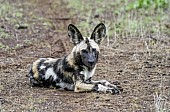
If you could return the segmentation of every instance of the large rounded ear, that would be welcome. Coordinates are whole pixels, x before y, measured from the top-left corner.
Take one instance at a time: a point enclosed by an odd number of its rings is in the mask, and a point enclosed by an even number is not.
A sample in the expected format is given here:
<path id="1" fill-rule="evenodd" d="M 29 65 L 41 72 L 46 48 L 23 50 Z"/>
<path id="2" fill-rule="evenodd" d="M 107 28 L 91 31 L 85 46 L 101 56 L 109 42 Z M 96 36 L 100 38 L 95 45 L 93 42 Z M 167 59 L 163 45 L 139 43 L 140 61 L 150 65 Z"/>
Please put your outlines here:
<path id="1" fill-rule="evenodd" d="M 71 42 L 75 45 L 80 43 L 83 39 L 82 34 L 80 32 L 74 25 L 70 24 L 68 27 L 68 35 L 70 39 Z"/>
<path id="2" fill-rule="evenodd" d="M 104 24 L 102 23 L 101 23 L 97 25 L 91 35 L 91 39 L 93 39 L 96 43 L 100 44 L 102 40 L 106 37 L 106 28 Z"/>

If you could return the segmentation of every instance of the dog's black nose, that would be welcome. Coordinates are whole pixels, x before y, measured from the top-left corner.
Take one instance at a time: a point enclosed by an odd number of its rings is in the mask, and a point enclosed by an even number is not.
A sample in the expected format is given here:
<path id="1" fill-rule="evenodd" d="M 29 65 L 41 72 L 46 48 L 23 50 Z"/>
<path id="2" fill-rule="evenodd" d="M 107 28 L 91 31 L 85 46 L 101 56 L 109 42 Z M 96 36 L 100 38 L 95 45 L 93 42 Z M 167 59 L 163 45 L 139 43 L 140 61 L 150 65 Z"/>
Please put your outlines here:
<path id="1" fill-rule="evenodd" d="M 94 53 L 89 53 L 88 56 L 88 62 L 90 65 L 94 65 L 96 60 L 94 55 L 92 54 Z"/>
<path id="2" fill-rule="evenodd" d="M 91 65 L 92 65 L 96 62 L 95 61 L 94 59 L 90 59 L 89 61 L 88 59 L 88 63 Z"/>

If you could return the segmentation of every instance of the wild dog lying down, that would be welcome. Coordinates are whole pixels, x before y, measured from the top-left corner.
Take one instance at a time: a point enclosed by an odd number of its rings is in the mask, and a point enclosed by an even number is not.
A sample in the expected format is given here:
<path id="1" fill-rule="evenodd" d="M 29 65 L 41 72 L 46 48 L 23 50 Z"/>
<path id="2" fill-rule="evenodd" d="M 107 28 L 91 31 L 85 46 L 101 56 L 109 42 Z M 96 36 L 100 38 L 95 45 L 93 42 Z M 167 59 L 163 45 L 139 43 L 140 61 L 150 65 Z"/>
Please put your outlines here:
<path id="1" fill-rule="evenodd" d="M 32 86 L 42 86 L 46 87 L 53 86 L 69 90 L 74 90 L 74 92 L 94 91 L 107 93 L 118 94 L 122 91 L 122 87 L 114 85 L 105 80 L 96 81 L 92 80 L 92 76 L 94 75 L 96 67 L 96 64 L 98 60 L 98 56 L 100 52 L 99 45 L 104 37 L 106 37 L 106 28 L 104 24 L 100 22 L 95 28 L 91 35 L 91 37 L 83 37 L 79 31 L 74 25 L 70 24 L 68 27 L 68 34 L 71 41 L 75 46 L 74 47 L 71 53 L 66 56 L 63 57 L 58 59 L 46 58 L 41 58 L 35 61 L 32 66 L 31 71 L 30 69 L 29 76 L 30 82 Z"/>

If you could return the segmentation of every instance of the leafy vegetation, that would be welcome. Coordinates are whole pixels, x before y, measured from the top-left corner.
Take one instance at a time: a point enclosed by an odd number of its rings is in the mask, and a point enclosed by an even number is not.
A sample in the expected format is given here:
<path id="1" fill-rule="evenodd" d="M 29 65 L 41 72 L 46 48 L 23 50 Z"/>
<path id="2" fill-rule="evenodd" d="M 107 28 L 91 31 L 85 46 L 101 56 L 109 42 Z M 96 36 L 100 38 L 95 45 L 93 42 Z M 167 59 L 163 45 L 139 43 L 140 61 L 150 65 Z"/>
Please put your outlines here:
<path id="1" fill-rule="evenodd" d="M 135 2 L 128 4 L 129 5 L 125 8 L 128 10 L 134 9 L 145 8 L 152 8 L 156 9 L 161 8 L 166 9 L 168 6 L 168 0 L 136 0 Z"/>
<path id="2" fill-rule="evenodd" d="M 170 30 L 165 27 L 164 22 L 168 20 L 169 16 L 164 10 L 164 9 L 169 10 L 169 4 L 167 0 L 141 0 L 131 1 L 131 2 L 127 0 L 116 0 L 115 2 L 111 1 L 107 1 L 97 0 L 92 3 L 91 1 L 87 0 L 83 1 L 79 0 L 74 0 L 74 2 L 72 1 L 66 0 L 68 3 L 71 10 L 70 11 L 70 15 L 76 15 L 78 25 L 82 30 L 82 31 L 93 30 L 88 28 L 91 27 L 100 22 L 105 22 L 108 27 L 109 36 L 112 37 L 116 34 L 119 37 L 129 37 L 133 36 L 135 37 L 139 37 L 143 36 L 143 32 L 146 36 L 149 33 L 156 33 L 161 31 L 166 33 Z M 84 34 L 88 35 L 88 32 L 84 32 Z"/>

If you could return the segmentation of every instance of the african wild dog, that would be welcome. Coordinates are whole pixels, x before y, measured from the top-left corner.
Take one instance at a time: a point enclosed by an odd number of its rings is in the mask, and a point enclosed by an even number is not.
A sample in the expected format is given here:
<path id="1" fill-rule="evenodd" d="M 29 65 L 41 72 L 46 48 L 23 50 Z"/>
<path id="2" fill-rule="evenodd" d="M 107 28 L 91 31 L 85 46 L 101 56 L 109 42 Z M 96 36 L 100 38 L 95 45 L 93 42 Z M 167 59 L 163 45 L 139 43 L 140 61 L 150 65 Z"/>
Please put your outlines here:
<path id="1" fill-rule="evenodd" d="M 74 92 L 92 91 L 101 92 L 107 93 L 118 94 L 122 91 L 122 88 L 118 86 L 112 84 L 105 80 L 97 81 L 92 80 L 92 76 L 94 75 L 96 67 L 96 64 L 98 60 L 98 56 L 100 52 L 98 44 L 99 45 L 100 44 L 104 37 L 106 37 L 106 28 L 104 24 L 100 22 L 95 28 L 91 35 L 91 37 L 83 37 L 79 31 L 74 25 L 70 24 L 68 27 L 68 34 L 71 41 L 75 46 L 74 47 L 71 53 L 64 57 L 55 59 L 51 58 L 41 58 L 35 61 L 33 64 L 29 73 L 29 77 L 31 85 L 34 86 L 42 86 L 47 87 L 52 86 L 61 88 L 69 90 L 74 90 Z"/>

